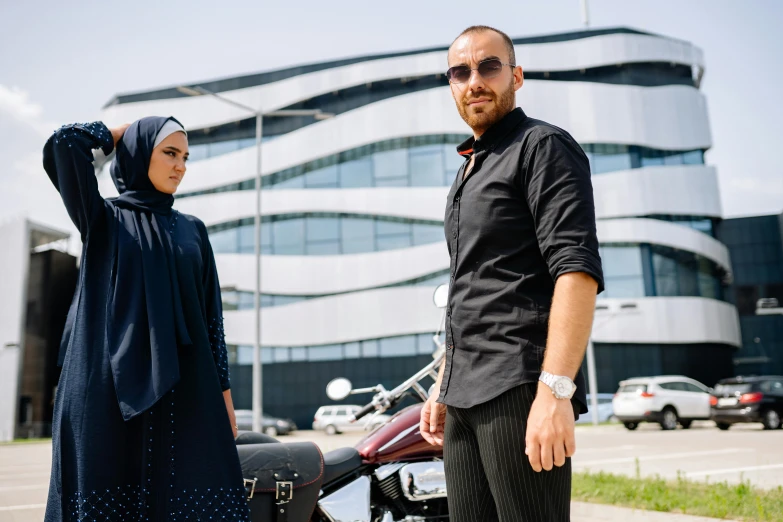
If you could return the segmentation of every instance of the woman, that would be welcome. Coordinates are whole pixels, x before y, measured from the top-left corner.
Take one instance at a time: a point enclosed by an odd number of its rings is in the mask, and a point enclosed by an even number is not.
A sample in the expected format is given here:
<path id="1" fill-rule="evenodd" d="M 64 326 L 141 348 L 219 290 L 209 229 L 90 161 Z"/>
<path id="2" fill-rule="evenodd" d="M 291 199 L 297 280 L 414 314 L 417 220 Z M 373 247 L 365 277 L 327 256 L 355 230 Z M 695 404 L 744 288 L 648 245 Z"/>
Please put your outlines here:
<path id="1" fill-rule="evenodd" d="M 55 404 L 53 427 L 53 463 L 45 521 L 170 521 L 211 520 L 248 521 L 249 515 L 234 438 L 236 427 L 230 391 L 219 282 L 205 225 L 199 219 L 172 210 L 173 197 L 185 173 L 188 148 L 186 131 L 175 118 L 149 117 L 110 131 L 102 122 L 68 125 L 58 130 L 46 143 L 43 153 L 44 167 L 82 236 L 83 248 L 77 289 L 68 316 L 58 361 L 62 368 Z M 92 149 L 101 148 L 106 155 L 117 149 L 110 171 L 120 197 L 106 200 L 100 197 L 92 163 Z"/>

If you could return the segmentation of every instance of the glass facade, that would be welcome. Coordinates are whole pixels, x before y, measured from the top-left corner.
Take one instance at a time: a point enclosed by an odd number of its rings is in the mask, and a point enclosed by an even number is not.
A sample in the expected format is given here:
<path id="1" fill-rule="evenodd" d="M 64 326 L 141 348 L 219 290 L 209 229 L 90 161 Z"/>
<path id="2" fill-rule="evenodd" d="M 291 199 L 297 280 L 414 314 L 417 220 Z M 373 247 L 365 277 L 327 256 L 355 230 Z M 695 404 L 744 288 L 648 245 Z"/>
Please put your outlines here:
<path id="1" fill-rule="evenodd" d="M 686 375 L 708 386 L 713 386 L 718 380 L 735 375 L 732 357 L 736 349 L 730 345 L 714 343 L 663 344 L 645 343 L 603 343 L 595 342 L 594 346 L 596 366 L 597 386 L 599 393 L 616 393 L 619 381 L 643 375 Z M 582 372 L 587 375 L 587 360 L 582 362 Z"/>
<path id="2" fill-rule="evenodd" d="M 334 255 L 382 251 L 428 244 L 444 240 L 443 226 L 440 222 L 387 217 L 329 213 L 306 213 L 266 216 L 262 220 L 261 242 L 262 255 Z M 254 253 L 254 226 L 252 218 L 207 227 L 214 253 Z"/>
<path id="3" fill-rule="evenodd" d="M 392 139 L 352 149 L 265 176 L 262 187 L 266 190 L 325 188 L 416 187 L 451 186 L 464 159 L 456 153 L 455 147 L 466 139 L 469 135 L 453 134 L 438 134 Z M 637 146 L 605 144 L 582 144 L 590 162 L 593 175 L 610 172 L 656 165 L 695 165 L 704 163 L 703 150 L 679 151 L 666 151 Z M 254 139 L 246 138 L 191 146 L 191 160 L 201 159 L 254 146 Z M 247 180 L 215 188 L 182 194 L 178 198 L 207 194 L 255 189 L 255 179 Z"/>
<path id="4" fill-rule="evenodd" d="M 214 141 L 205 143 L 189 144 L 188 150 L 189 154 L 189 161 L 198 161 L 202 160 L 247 148 L 254 147 L 256 143 L 255 137 L 233 139 L 218 141 Z M 275 138 L 273 137 L 264 137 L 261 143 L 265 143 Z"/>
<path id="5" fill-rule="evenodd" d="M 225 311 L 254 309 L 253 292 L 230 290 L 221 290 L 223 309 Z M 313 298 L 315 296 L 298 296 L 284 295 L 262 294 L 260 303 L 262 308 L 278 306 L 302 301 Z"/>
<path id="6" fill-rule="evenodd" d="M 783 306 L 783 214 L 728 219 L 721 221 L 716 228 L 717 238 L 727 246 L 731 257 L 733 272 L 733 283 L 728 293 L 730 301 L 736 306 L 740 317 L 743 349 L 734 358 L 737 374 L 783 375 L 783 315 L 757 315 L 759 299 L 777 299 L 779 306 Z"/>
<path id="7" fill-rule="evenodd" d="M 336 67 L 340 67 L 373 60 L 410 56 L 437 51 L 446 51 L 449 47 L 432 47 L 421 49 L 390 53 L 380 55 L 375 54 L 296 66 L 265 72 L 227 78 L 199 84 L 191 84 L 190 87 L 200 86 L 216 93 L 245 88 L 277 82 L 290 78 Z M 622 27 L 617 28 L 593 29 L 512 39 L 515 45 L 557 43 L 611 34 L 631 34 L 652 35 L 650 33 Z M 657 85 L 665 85 L 666 77 L 673 77 L 676 85 L 676 79 L 684 75 L 690 77 L 692 73 L 689 66 L 685 72 L 682 65 L 666 63 L 641 63 L 612 65 L 612 69 L 621 69 L 626 66 L 630 67 L 651 69 L 658 81 Z M 144 101 L 181 98 L 187 96 L 174 87 L 170 87 L 145 92 L 117 95 L 106 106 Z M 593 68 L 578 71 L 584 76 L 589 75 Z M 539 73 L 548 78 L 550 73 Z M 533 72 L 526 71 L 526 77 Z M 603 81 L 597 78 L 592 81 Z M 395 79 L 398 83 L 401 79 Z"/>
<path id="8" fill-rule="evenodd" d="M 712 237 L 715 237 L 715 225 L 717 220 L 713 218 L 696 216 L 672 215 L 656 215 L 645 216 L 649 218 L 666 221 L 686 226 L 693 229 L 706 234 Z"/>
<path id="9" fill-rule="evenodd" d="M 455 134 L 441 134 L 392 139 L 352 149 L 324 158 L 305 163 L 264 177 L 263 186 L 264 190 L 320 188 L 412 187 L 417 186 L 449 186 L 453 181 L 464 159 L 456 153 L 456 146 L 467 139 L 469 135 Z M 255 179 L 248 180 L 212 189 L 181 194 L 178 198 L 215 193 L 255 189 Z M 208 147 L 207 152 L 225 153 L 254 145 L 254 140 L 240 139 L 227 142 L 232 144 L 211 149 L 214 144 L 199 145 L 198 147 Z"/>
<path id="10" fill-rule="evenodd" d="M 289 347 L 262 347 L 262 363 L 280 363 L 302 361 L 317 361 L 385 357 L 399 357 L 415 355 L 432 354 L 435 350 L 432 334 L 414 334 L 408 335 L 328 345 Z M 252 365 L 253 346 L 229 345 L 228 350 L 229 363 L 233 365 Z"/>
<path id="11" fill-rule="evenodd" d="M 597 298 L 628 298 L 643 297 L 647 295 L 645 286 L 642 249 L 640 245 L 619 246 L 604 246 L 599 249 L 604 274 L 605 290 Z"/>
<path id="12" fill-rule="evenodd" d="M 649 296 L 689 296 L 710 298 L 723 300 L 723 270 L 712 261 L 699 255 L 658 245 L 640 244 L 642 245 L 603 245 L 600 250 L 604 272 L 606 289 L 598 298 L 635 298 Z"/>
<path id="13" fill-rule="evenodd" d="M 695 165 L 704 164 L 704 150 L 673 151 L 653 149 L 646 147 L 631 145 L 601 144 L 581 144 L 590 161 L 592 175 L 617 171 L 651 166 L 678 165 Z"/>
<path id="14" fill-rule="evenodd" d="M 225 310 L 240 310 L 253 309 L 254 305 L 253 298 L 253 292 L 232 290 L 221 290 L 224 311 Z M 447 284 L 449 280 L 449 270 L 443 270 L 433 274 L 429 274 L 421 277 L 389 285 L 382 286 L 373 288 L 387 288 L 405 286 L 430 286 L 435 287 L 443 284 Z M 261 308 L 280 306 L 301 301 L 340 294 L 326 294 L 320 295 L 302 296 L 267 294 L 262 294 L 261 303 Z"/>

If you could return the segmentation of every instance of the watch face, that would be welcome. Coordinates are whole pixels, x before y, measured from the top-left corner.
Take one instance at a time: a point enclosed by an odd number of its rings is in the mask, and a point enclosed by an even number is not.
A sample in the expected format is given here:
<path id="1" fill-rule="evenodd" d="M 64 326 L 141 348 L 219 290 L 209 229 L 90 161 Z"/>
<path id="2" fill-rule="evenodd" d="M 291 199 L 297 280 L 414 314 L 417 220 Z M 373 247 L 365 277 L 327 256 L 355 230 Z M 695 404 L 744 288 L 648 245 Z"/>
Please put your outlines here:
<path id="1" fill-rule="evenodd" d="M 555 392 L 560 396 L 565 396 L 569 395 L 571 391 L 571 387 L 569 382 L 564 379 L 558 379 L 554 385 Z"/>

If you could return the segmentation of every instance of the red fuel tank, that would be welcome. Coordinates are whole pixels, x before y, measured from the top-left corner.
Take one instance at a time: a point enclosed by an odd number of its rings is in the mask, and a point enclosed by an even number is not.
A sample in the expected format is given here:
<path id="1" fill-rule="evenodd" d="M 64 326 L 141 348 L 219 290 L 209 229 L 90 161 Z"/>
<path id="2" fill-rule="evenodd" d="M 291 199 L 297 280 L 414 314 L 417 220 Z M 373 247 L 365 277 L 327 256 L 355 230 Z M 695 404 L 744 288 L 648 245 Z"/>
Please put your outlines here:
<path id="1" fill-rule="evenodd" d="M 420 422 L 420 416 L 423 402 L 406 408 L 394 415 L 390 421 L 368 435 L 354 446 L 360 453 L 365 464 L 379 464 L 403 461 L 430 460 L 443 457 L 443 450 L 441 446 L 430 445 L 421 435 L 419 430 Z"/>

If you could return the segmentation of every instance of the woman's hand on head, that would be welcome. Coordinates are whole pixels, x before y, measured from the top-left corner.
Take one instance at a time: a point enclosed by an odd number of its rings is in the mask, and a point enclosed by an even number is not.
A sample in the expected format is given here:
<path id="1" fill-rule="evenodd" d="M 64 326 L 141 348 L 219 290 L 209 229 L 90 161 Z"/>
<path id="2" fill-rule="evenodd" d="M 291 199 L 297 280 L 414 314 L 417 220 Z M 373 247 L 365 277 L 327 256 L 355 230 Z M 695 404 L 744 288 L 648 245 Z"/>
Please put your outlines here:
<path id="1" fill-rule="evenodd" d="M 113 127 L 109 129 L 112 135 L 115 147 L 119 141 L 122 137 L 124 133 L 130 125 L 126 123 L 116 127 Z"/>

